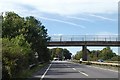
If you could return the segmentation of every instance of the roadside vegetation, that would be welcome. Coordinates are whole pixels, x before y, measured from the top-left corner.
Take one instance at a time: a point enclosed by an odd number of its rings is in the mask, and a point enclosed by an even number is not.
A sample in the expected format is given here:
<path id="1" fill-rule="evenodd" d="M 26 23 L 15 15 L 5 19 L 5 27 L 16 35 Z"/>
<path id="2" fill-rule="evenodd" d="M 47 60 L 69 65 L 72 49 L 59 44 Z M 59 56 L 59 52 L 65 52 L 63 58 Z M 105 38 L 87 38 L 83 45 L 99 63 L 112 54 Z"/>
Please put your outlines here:
<path id="1" fill-rule="evenodd" d="M 39 21 L 32 16 L 24 17 L 22 17 L 17 14 L 13 12 L 6 12 L 4 18 L 3 16 L 2 27 L 2 59 L 3 67 L 2 72 L 3 72 L 2 76 L 3 80 L 9 80 L 9 78 L 19 77 L 21 77 L 17 75 L 19 75 L 24 71 L 28 69 L 29 69 L 30 65 L 34 64 L 38 64 L 40 62 L 45 63 L 49 61 L 50 59 L 50 53 L 48 48 L 47 47 L 47 42 L 49 39 L 48 35 L 47 34 L 47 29 L 45 29 L 45 26 Z"/>
<path id="2" fill-rule="evenodd" d="M 58 59 L 64 60 L 71 59 L 72 52 L 71 54 L 70 51 L 66 49 L 58 48 L 52 48 L 54 49 L 50 49 L 51 57 L 52 61 L 54 57 L 55 58 L 60 58 Z"/>
<path id="3" fill-rule="evenodd" d="M 117 61 L 118 61 L 118 60 L 120 57 L 120 56 L 113 52 L 111 48 L 109 47 L 107 47 L 101 50 L 93 50 L 91 51 L 87 50 L 88 54 L 87 57 L 88 55 L 88 60 L 91 61 L 99 61 L 97 60 L 101 59 L 108 62 L 110 61 L 114 61 L 112 62 Z M 76 56 L 73 56 L 74 59 L 79 60 L 81 57 L 82 59 L 82 53 L 83 55 L 82 51 L 78 51 L 75 55 Z"/>

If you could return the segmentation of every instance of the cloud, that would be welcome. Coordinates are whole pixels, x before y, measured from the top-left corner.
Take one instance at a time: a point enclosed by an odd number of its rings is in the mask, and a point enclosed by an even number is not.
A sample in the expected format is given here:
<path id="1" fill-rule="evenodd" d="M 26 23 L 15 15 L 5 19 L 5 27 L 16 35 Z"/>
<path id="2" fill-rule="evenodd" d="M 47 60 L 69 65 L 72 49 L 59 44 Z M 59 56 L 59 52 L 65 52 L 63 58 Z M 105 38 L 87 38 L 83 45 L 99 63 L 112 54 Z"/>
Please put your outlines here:
<path id="1" fill-rule="evenodd" d="M 64 34 L 52 34 L 54 35 L 49 35 L 52 36 L 62 36 Z"/>
<path id="2" fill-rule="evenodd" d="M 39 15 L 40 20 L 41 19 L 52 21 L 63 23 L 71 25 L 82 28 L 85 28 L 85 26 L 77 24 L 71 22 L 60 20 L 51 18 L 41 17 Z"/>
<path id="3" fill-rule="evenodd" d="M 21 6 L 18 4 L 21 4 L 28 5 L 30 9 L 30 6 L 31 6 L 37 9 L 38 11 L 47 13 L 51 13 L 63 15 L 74 15 L 82 13 L 107 13 L 105 12 L 110 13 L 115 13 L 117 12 L 118 2 L 120 0 L 28 0 L 30 1 L 26 0 L 1 0 L 0 3 L 1 6 L 0 11 L 8 11 L 6 10 L 13 11 L 18 11 L 20 12 L 25 11 L 27 6 L 22 6 L 25 7 L 21 9 L 19 6 Z M 33 10 L 29 10 L 28 12 L 30 12 L 34 10 L 33 8 Z"/>
<path id="4" fill-rule="evenodd" d="M 88 19 L 77 17 L 71 16 L 67 16 L 67 18 L 69 18 L 79 20 L 90 22 L 94 22 L 93 21 Z"/>
<path id="5" fill-rule="evenodd" d="M 101 16 L 92 14 L 89 14 L 89 16 L 92 16 L 100 19 L 112 21 L 116 21 L 117 20 L 113 19 Z"/>

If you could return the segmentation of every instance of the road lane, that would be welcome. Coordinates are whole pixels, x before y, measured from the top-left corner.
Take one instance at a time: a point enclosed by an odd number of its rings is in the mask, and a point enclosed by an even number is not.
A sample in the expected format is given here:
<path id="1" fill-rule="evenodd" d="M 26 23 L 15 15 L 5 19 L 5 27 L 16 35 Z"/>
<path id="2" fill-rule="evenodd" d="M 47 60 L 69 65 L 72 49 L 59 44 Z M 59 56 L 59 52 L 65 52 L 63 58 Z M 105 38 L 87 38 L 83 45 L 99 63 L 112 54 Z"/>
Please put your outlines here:
<path id="1" fill-rule="evenodd" d="M 111 70 L 99 68 L 100 67 L 94 67 L 81 64 L 74 63 L 74 66 L 73 63 L 71 63 L 71 67 L 75 67 L 77 69 L 75 70 L 82 71 L 88 74 L 90 76 L 87 78 L 118 78 L 118 71 Z"/>
<path id="2" fill-rule="evenodd" d="M 38 72 L 37 74 L 33 75 L 33 78 L 40 78 L 36 80 L 82 80 L 80 79 L 85 80 L 89 78 L 93 79 L 91 78 L 95 78 L 98 80 L 99 80 L 98 78 L 112 78 L 107 80 L 118 80 L 116 79 L 111 79 L 114 78 L 118 78 L 118 72 L 114 71 L 104 70 L 97 68 L 96 68 L 89 66 L 81 64 L 74 63 L 65 61 L 52 61 L 50 65 L 46 66 L 46 67 L 39 71 Z M 105 79 L 100 79 L 103 80 Z"/>
<path id="3" fill-rule="evenodd" d="M 46 78 L 88 78 L 82 74 L 74 68 L 66 66 L 69 64 L 67 61 L 53 61 L 51 67 L 48 71 L 45 77 Z"/>

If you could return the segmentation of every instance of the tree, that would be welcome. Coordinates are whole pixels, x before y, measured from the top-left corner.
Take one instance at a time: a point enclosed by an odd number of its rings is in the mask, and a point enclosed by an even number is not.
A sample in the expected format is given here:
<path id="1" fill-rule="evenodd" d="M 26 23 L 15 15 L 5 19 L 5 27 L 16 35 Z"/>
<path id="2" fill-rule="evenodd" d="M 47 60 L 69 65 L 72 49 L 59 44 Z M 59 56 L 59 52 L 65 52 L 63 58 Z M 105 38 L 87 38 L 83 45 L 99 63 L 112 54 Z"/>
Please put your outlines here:
<path id="1" fill-rule="evenodd" d="M 66 60 L 67 59 L 71 59 L 72 52 L 71 54 L 67 49 L 63 49 L 63 54 Z"/>
<path id="2" fill-rule="evenodd" d="M 98 59 L 98 55 L 99 57 L 100 51 L 98 50 L 94 50 L 90 51 L 89 55 L 88 53 L 89 59 L 91 61 L 97 61 Z"/>
<path id="3" fill-rule="evenodd" d="M 119 61 L 119 56 L 115 56 L 110 59 L 113 61 Z"/>
<path id="4" fill-rule="evenodd" d="M 26 42 L 24 36 L 22 35 L 18 36 L 17 35 L 14 39 L 13 37 L 10 41 L 8 38 L 3 38 L 3 41 L 2 45 L 3 49 L 2 48 L 3 58 L 2 56 L 3 60 L 2 58 L 3 62 L 2 60 L 3 64 L 3 78 L 8 78 L 8 77 L 10 78 L 15 77 L 17 73 L 19 73 L 25 69 L 28 68 L 29 64 L 29 54 L 33 54 L 30 52 L 32 52 L 30 46 L 30 44 Z M 6 73 L 10 75 L 8 75 L 6 77 Z"/>
<path id="5" fill-rule="evenodd" d="M 75 59 L 78 60 L 81 58 L 82 58 L 83 51 L 82 53 L 82 51 L 78 51 L 75 55 Z"/>
<path id="6" fill-rule="evenodd" d="M 47 48 L 47 41 L 49 37 L 47 35 L 47 31 L 43 25 L 42 25 L 40 21 L 36 20 L 34 17 L 30 16 L 31 17 L 26 17 L 25 26 L 26 33 L 24 33 L 25 37 L 28 42 L 32 44 L 31 47 L 34 52 L 37 52 L 39 57 L 38 58 L 39 61 L 46 61 L 46 59 L 44 56 L 46 55 L 50 56 L 47 51 L 48 51 Z M 49 59 L 50 59 L 50 57 L 46 58 Z"/>
<path id="7" fill-rule="evenodd" d="M 24 35 L 26 41 L 30 44 L 31 44 L 31 48 L 35 54 L 37 52 L 39 57 L 38 58 L 39 61 L 46 61 L 45 57 L 43 56 L 48 55 L 50 56 L 47 51 L 48 51 L 47 48 L 47 42 L 49 39 L 48 35 L 47 34 L 47 29 L 45 29 L 45 26 L 39 21 L 32 16 L 24 18 L 21 17 L 17 14 L 13 12 L 7 12 L 4 18 L 3 19 L 3 20 L 2 37 L 11 39 L 14 38 L 19 35 L 23 34 L 23 37 Z M 33 56 L 32 54 L 31 56 Z"/>
<path id="8" fill-rule="evenodd" d="M 100 56 L 99 54 L 99 58 L 106 60 L 108 60 L 115 56 L 116 54 L 112 52 L 111 48 L 109 47 L 107 47 L 102 50 L 101 51 Z"/>
<path id="9" fill-rule="evenodd" d="M 50 50 L 52 58 L 53 59 L 55 57 L 62 59 L 64 58 L 67 59 L 71 59 L 72 52 L 71 54 L 70 51 L 66 49 L 58 48 L 54 48 Z"/>
<path id="10" fill-rule="evenodd" d="M 19 31 L 22 29 L 24 22 L 24 18 L 22 18 L 17 14 L 13 12 L 6 12 L 5 16 L 3 17 L 2 28 L 2 37 L 12 38 L 18 35 L 20 35 Z"/>
<path id="11" fill-rule="evenodd" d="M 34 64 L 38 62 L 39 61 L 48 62 L 50 58 L 50 54 L 48 49 L 47 48 L 47 41 L 50 39 L 47 34 L 47 29 L 45 29 L 45 26 L 39 21 L 32 16 L 24 18 L 19 16 L 19 15 L 13 12 L 6 12 L 5 16 L 3 18 L 2 24 L 3 22 L 2 29 L 2 36 L 3 44 L 2 42 L 3 52 L 3 58 L 2 56 L 3 64 L 3 77 L 5 78 L 9 78 L 16 77 L 20 72 L 29 67 L 30 64 Z M 35 58 L 35 53 L 38 53 L 38 59 Z"/>
<path id="12" fill-rule="evenodd" d="M 99 60 L 97 59 L 110 60 L 117 60 L 117 55 L 114 53 L 113 52 L 110 47 L 105 47 L 107 48 L 103 48 L 103 50 L 95 50 L 89 51 L 88 49 L 88 60 L 95 61 Z M 80 60 L 78 59 L 82 58 L 82 51 L 78 51 L 75 55 L 75 57 L 74 55 L 75 59 Z"/>

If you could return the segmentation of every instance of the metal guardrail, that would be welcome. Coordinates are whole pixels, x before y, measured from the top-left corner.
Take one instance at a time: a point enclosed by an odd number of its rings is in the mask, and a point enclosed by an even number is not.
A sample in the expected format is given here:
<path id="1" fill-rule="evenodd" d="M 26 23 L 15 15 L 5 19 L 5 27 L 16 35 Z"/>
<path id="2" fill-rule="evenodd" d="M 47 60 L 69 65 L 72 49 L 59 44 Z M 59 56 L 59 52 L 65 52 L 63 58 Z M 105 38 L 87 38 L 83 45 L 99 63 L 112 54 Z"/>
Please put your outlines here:
<path id="1" fill-rule="evenodd" d="M 120 37 L 119 39 L 118 35 L 58 35 L 60 36 L 56 35 L 51 35 L 50 38 L 50 42 L 55 41 L 119 41 Z"/>
<path id="2" fill-rule="evenodd" d="M 116 63 L 111 63 L 101 62 L 89 61 L 92 65 L 93 64 L 100 65 L 110 66 L 119 67 L 120 65 L 120 64 Z M 87 61 L 82 61 L 86 63 L 89 62 Z"/>
<path id="3" fill-rule="evenodd" d="M 91 61 L 82 61 L 82 63 L 88 63 L 89 62 L 89 64 L 101 65 L 106 66 L 119 67 L 120 67 L 120 64 L 118 63 L 111 63 L 101 62 Z M 79 60 L 73 60 L 73 62 L 75 62 L 79 63 Z"/>

